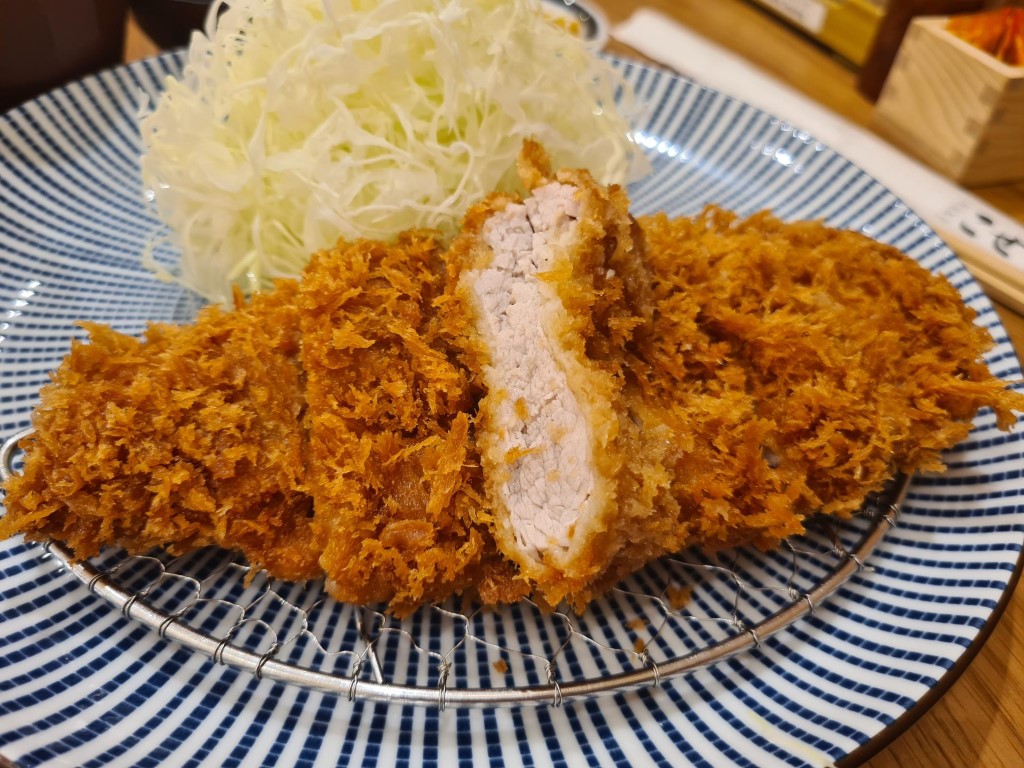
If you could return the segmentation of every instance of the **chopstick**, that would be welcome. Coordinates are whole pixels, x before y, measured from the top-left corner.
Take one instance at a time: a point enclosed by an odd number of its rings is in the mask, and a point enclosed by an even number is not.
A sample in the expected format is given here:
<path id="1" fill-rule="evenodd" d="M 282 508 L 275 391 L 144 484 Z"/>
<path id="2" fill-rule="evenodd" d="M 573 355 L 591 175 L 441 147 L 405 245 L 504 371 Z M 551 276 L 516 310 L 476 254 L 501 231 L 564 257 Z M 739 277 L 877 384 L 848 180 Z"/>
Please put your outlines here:
<path id="1" fill-rule="evenodd" d="M 990 297 L 1019 313 L 1024 315 L 1024 274 L 1019 270 L 948 228 L 938 227 L 935 231 L 957 255 Z"/>

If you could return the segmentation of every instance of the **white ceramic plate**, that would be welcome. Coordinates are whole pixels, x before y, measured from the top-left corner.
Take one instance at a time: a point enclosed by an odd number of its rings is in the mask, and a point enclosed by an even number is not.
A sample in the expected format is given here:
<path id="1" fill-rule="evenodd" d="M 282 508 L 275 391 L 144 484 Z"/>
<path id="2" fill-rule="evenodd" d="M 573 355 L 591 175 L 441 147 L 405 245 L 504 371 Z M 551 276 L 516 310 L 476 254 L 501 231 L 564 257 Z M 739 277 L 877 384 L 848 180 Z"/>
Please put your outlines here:
<path id="1" fill-rule="evenodd" d="M 866 752 L 913 714 L 968 656 L 1008 593 L 1024 539 L 1021 438 L 1000 433 L 986 411 L 966 443 L 947 454 L 948 474 L 914 480 L 897 529 L 888 533 L 864 569 L 812 614 L 765 641 L 759 648 L 655 687 L 571 703 L 496 709 L 448 709 L 372 703 L 257 679 L 169 641 L 108 605 L 35 547 L 17 540 L 0 543 L 0 754 L 21 766 L 178 765 L 665 765 L 827 765 Z M 138 262 L 153 224 L 141 199 L 135 112 L 140 92 L 155 93 L 180 60 L 171 55 L 110 71 L 49 94 L 0 118 L 0 434 L 5 437 L 26 426 L 39 388 L 67 350 L 76 319 L 100 320 L 134 333 L 151 320 L 188 321 L 199 304 L 190 294 L 152 278 Z M 793 125 L 674 77 L 628 63 L 621 66 L 648 109 L 635 120 L 635 139 L 648 150 L 655 172 L 631 189 L 635 212 L 695 213 L 708 201 L 746 213 L 769 207 L 785 218 L 820 218 L 893 244 L 954 283 L 998 342 L 987 361 L 1005 379 L 1020 378 L 1019 365 L 992 308 L 965 269 L 915 215 L 870 177 Z M 502 614 L 495 631 L 502 644 L 555 652 L 563 640 L 554 624 L 524 606 Z M 588 632 L 629 645 L 630 611 L 644 610 L 622 593 L 588 614 Z M 572 642 L 558 657 L 567 673 L 608 669 L 608 654 L 591 644 Z M 451 686 L 495 675 L 491 652 L 482 645 L 452 673 Z M 784 554 L 736 565 L 744 576 L 788 573 Z M 396 633 L 391 664 L 422 674 L 417 649 Z M 427 650 L 450 630 L 442 614 L 420 624 Z M 281 586 L 280 616 L 304 600 L 301 587 Z M 716 615 L 729 614 L 729 596 L 710 593 L 700 607 Z M 705 643 L 711 633 L 698 622 L 677 632 Z M 545 664 L 522 667 L 528 679 L 543 683 Z M 777 604 L 764 597 L 761 613 Z"/>

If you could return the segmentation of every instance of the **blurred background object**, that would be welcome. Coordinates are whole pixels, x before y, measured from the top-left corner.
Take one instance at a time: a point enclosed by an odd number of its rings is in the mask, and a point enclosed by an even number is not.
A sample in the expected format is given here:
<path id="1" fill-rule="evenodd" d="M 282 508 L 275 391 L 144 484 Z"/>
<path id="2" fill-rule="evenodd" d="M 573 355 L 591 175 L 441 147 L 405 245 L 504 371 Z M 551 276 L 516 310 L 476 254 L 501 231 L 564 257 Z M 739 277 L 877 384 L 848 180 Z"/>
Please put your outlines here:
<path id="1" fill-rule="evenodd" d="M 867 57 L 876 32 L 887 11 L 888 0 L 754 0 L 794 25 L 855 65 L 861 65 Z"/>
<path id="2" fill-rule="evenodd" d="M 212 0 L 130 0 L 131 11 L 140 29 L 161 49 L 171 49 L 188 44 L 192 31 L 203 27 Z"/>
<path id="3" fill-rule="evenodd" d="M 128 0 L 0 0 L 0 113 L 9 109 L 30 98 L 83 75 L 117 64 L 121 61 L 125 35 Z"/>
<path id="4" fill-rule="evenodd" d="M 805 35 L 817 41 L 857 70 L 857 90 L 872 103 L 877 100 L 907 29 L 914 18 L 921 16 L 944 16 L 964 14 L 987 8 L 997 8 L 1008 4 L 1008 0 L 748 0 L 753 4 L 763 7 Z"/>
<path id="5" fill-rule="evenodd" d="M 888 0 L 884 17 L 878 27 L 869 52 L 864 61 L 858 77 L 857 86 L 860 93 L 873 102 L 878 99 L 906 32 L 913 19 L 918 16 L 964 14 L 981 9 L 986 4 L 981 0 Z"/>

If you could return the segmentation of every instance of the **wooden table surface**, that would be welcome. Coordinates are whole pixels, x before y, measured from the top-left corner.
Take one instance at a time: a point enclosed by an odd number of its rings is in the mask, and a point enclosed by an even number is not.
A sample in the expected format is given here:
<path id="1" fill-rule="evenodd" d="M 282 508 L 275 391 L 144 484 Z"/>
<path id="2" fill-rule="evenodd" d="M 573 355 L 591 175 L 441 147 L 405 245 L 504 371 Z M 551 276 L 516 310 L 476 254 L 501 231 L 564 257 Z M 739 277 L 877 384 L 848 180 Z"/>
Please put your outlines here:
<path id="1" fill-rule="evenodd" d="M 1024 590 L 1017 590 L 987 641 L 964 672 L 941 698 L 901 735 L 863 764 L 869 768 L 1016 768 L 1024 764 Z M 740 54 L 763 69 L 855 123 L 868 126 L 873 106 L 855 91 L 856 72 L 755 5 L 739 0 L 647 0 L 646 4 L 672 16 L 703 36 Z M 997 208 L 1024 222 L 1024 183 L 977 189 L 973 192 Z M 157 53 L 156 47 L 130 22 L 125 56 L 130 61 Z M 1016 350 L 1024 353 L 1024 317 L 997 305 Z M 611 23 L 625 20 L 639 4 L 633 0 L 589 0 L 603 7 Z M 618 52 L 629 52 L 613 40 L 611 47 Z"/>

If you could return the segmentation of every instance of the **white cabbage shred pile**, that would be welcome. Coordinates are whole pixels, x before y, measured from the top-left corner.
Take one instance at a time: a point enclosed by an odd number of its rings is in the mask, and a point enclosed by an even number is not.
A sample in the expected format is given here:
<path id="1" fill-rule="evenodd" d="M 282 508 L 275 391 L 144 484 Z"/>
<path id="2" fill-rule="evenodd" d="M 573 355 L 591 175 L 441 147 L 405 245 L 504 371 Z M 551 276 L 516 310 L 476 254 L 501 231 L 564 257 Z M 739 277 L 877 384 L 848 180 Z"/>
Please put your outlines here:
<path id="1" fill-rule="evenodd" d="M 274 277 L 298 275 L 314 251 L 334 245 L 338 238 L 391 238 L 407 228 L 429 227 L 451 235 L 468 205 L 495 189 L 513 189 L 515 160 L 525 136 L 542 142 L 556 166 L 587 167 L 603 183 L 625 182 L 636 151 L 613 99 L 621 79 L 580 40 L 546 20 L 535 0 L 236 0 L 223 9 L 215 2 L 203 34 L 194 34 L 181 79 L 169 79 L 165 93 L 142 119 L 144 185 L 182 258 L 174 278 L 216 303 L 229 299 L 232 282 L 256 291 Z"/>

